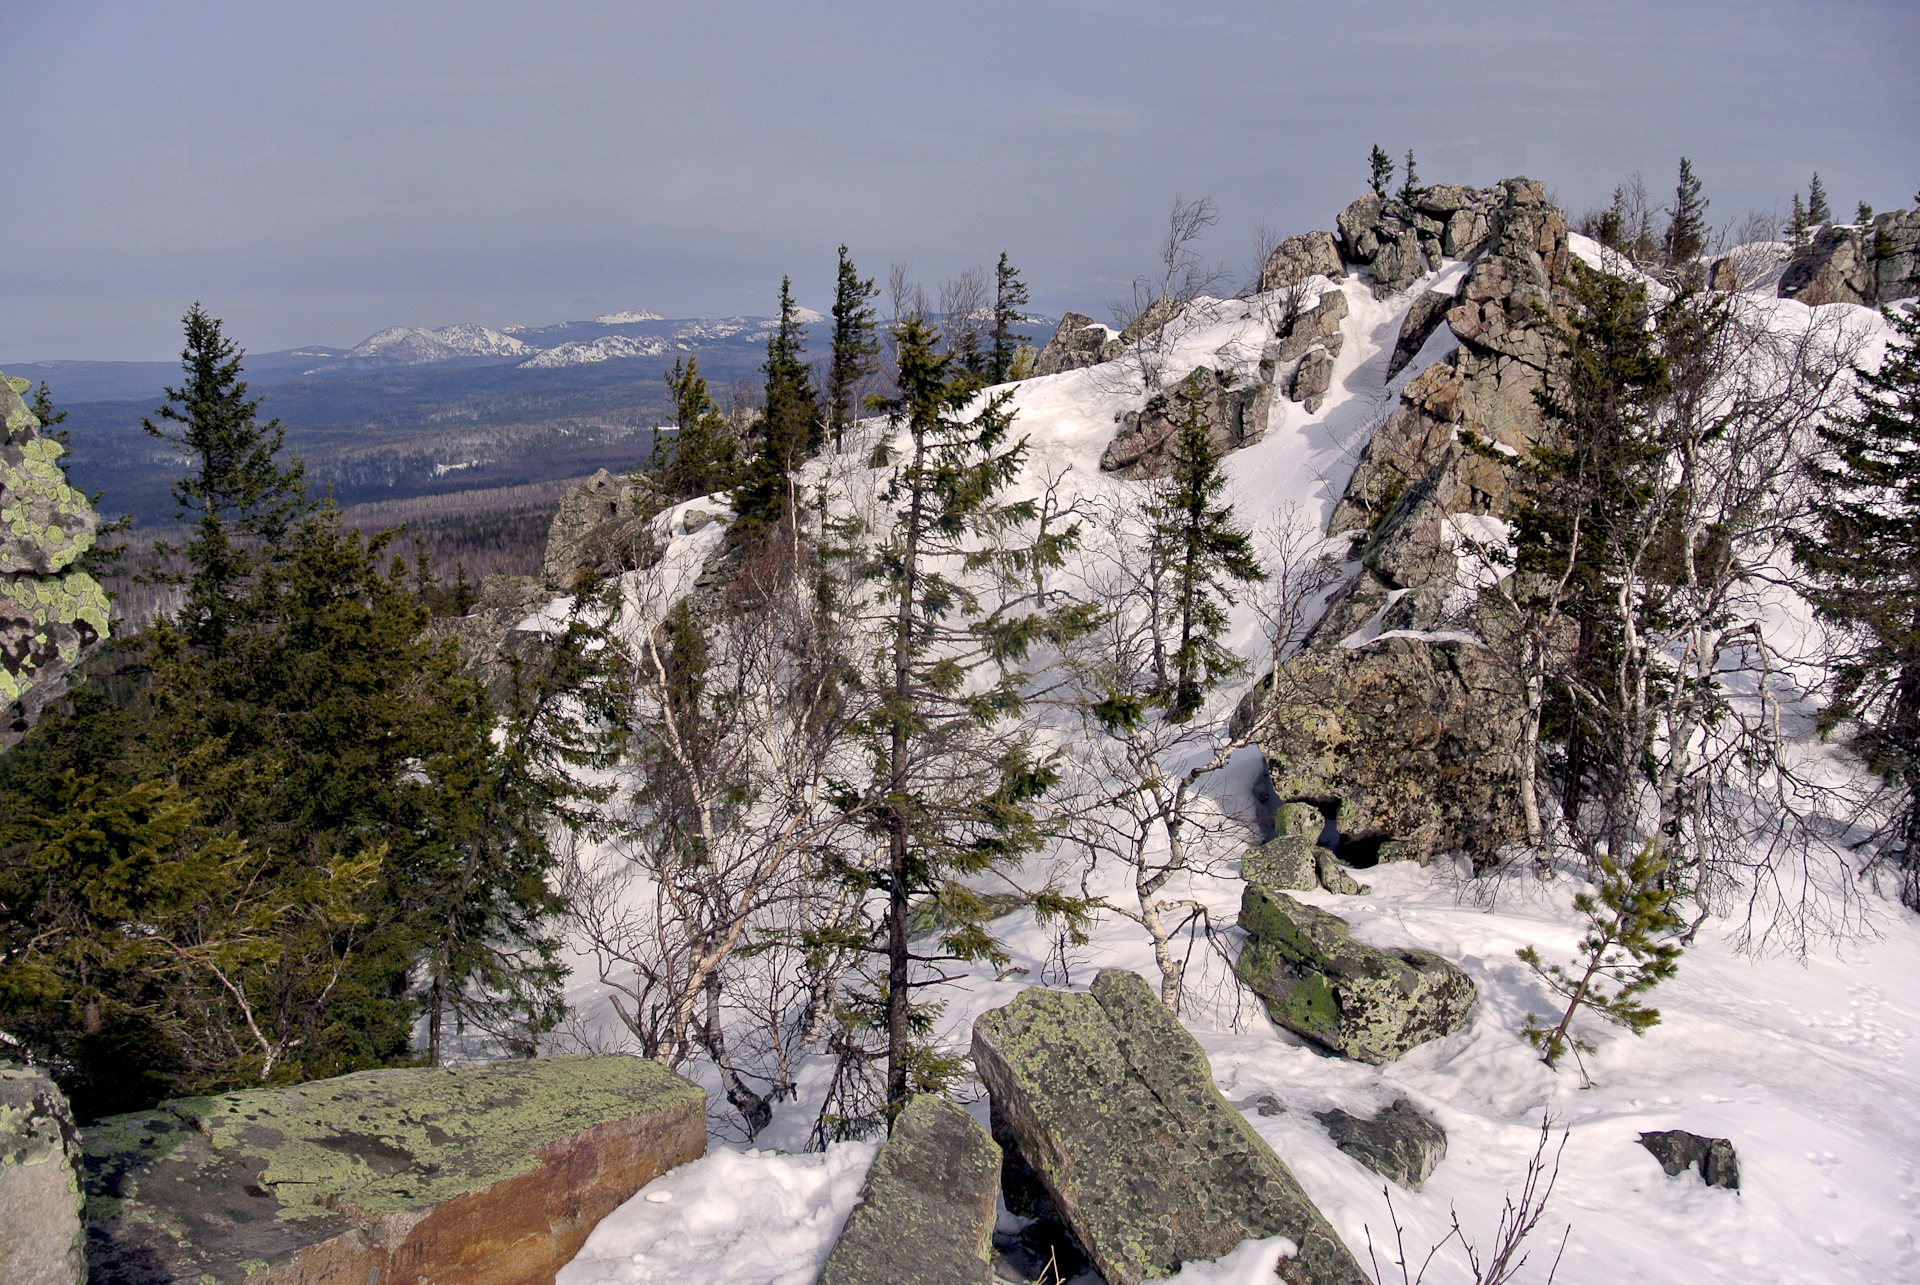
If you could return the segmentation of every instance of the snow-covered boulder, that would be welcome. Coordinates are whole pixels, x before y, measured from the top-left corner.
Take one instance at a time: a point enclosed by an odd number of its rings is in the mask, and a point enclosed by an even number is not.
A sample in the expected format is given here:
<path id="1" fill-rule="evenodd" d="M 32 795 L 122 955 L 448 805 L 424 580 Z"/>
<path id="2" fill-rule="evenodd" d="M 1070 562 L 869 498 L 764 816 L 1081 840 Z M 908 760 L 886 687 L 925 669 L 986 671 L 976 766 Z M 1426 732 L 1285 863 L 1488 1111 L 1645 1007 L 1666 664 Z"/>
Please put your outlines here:
<path id="1" fill-rule="evenodd" d="M 1216 452 L 1224 454 L 1259 441 L 1266 433 L 1275 394 L 1274 386 L 1263 381 L 1245 384 L 1224 382 L 1214 369 L 1203 367 L 1193 372 L 1191 388 L 1186 380 L 1153 396 L 1139 412 L 1129 412 L 1122 418 L 1120 430 L 1101 455 L 1100 469 L 1128 478 L 1146 478 L 1164 475 L 1173 469 L 1172 444 L 1189 412 L 1188 399 L 1197 398 Z"/>
<path id="2" fill-rule="evenodd" d="M 1374 1065 L 1394 1060 L 1420 1044 L 1448 1035 L 1465 1025 L 1478 994 L 1473 982 L 1461 969 L 1429 951 L 1386 951 L 1352 940 L 1346 921 L 1280 892 L 1249 884 L 1243 895 L 1239 926 L 1249 935 L 1235 966 L 1239 977 L 1261 998 L 1272 1021 L 1347 1057 Z"/>

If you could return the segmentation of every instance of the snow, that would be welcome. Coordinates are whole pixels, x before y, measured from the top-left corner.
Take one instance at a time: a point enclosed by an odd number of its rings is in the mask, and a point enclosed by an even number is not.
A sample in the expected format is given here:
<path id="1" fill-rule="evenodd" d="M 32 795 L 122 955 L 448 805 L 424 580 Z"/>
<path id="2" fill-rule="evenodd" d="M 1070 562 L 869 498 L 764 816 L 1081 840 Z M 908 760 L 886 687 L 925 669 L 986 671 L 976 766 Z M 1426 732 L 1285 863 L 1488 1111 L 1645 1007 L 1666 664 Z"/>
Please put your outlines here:
<path id="1" fill-rule="evenodd" d="M 524 369 L 542 369 L 591 364 L 616 359 L 662 355 L 673 346 L 667 341 L 656 337 L 605 336 L 593 340 L 568 342 L 541 352 L 521 364 Z"/>
<path id="2" fill-rule="evenodd" d="M 1550 1071 L 1518 1033 L 1528 1013 L 1547 1013 L 1553 998 L 1514 953 L 1531 944 L 1551 961 L 1571 959 L 1582 931 L 1571 874 L 1544 883 L 1525 873 L 1474 879 L 1444 860 L 1363 870 L 1364 895 L 1298 894 L 1348 920 L 1362 942 L 1434 950 L 1466 970 L 1479 988 L 1480 1004 L 1467 1028 L 1378 1069 L 1327 1055 L 1272 1024 L 1204 945 L 1192 955 L 1186 1023 L 1208 1054 L 1218 1088 L 1278 1152 L 1363 1266 L 1372 1242 L 1387 1273 L 1396 1216 L 1415 1262 L 1447 1234 L 1453 1215 L 1484 1252 L 1507 1194 L 1517 1192 L 1546 1120 L 1566 1141 L 1554 1194 L 1520 1281 L 1542 1281 L 1564 1230 L 1568 1239 L 1556 1279 L 1568 1285 L 1920 1281 L 1920 999 L 1920 919 L 1861 891 L 1872 929 L 1797 957 L 1748 951 L 1739 904 L 1705 920 L 1672 978 L 1649 996 L 1664 1018 L 1643 1037 L 1588 1022 L 1590 1088 L 1572 1063 Z M 822 1155 L 780 1154 L 803 1146 L 830 1064 L 817 1056 L 798 1067 L 798 1098 L 779 1104 L 756 1149 L 742 1149 L 710 1066 L 688 1066 L 714 1102 L 712 1154 L 661 1179 L 601 1224 L 561 1285 L 663 1281 L 809 1282 L 852 1203 L 874 1147 L 841 1143 Z M 1331 388 L 1318 414 L 1280 399 L 1264 439 L 1225 460 L 1240 517 L 1254 527 L 1290 517 L 1320 531 L 1371 432 L 1395 409 L 1399 389 L 1458 343 L 1444 326 L 1391 382 L 1384 369 L 1414 291 L 1455 286 L 1465 267 L 1450 263 L 1405 293 L 1378 301 L 1362 277 L 1334 283 L 1350 304 Z M 1126 361 L 1023 382 L 1011 388 L 1017 430 L 1030 438 L 1026 493 L 1055 477 L 1069 498 L 1126 488 L 1096 468 L 1118 416 L 1142 406 L 1149 391 Z M 1022 911 L 994 923 L 1012 957 L 1010 971 L 971 970 L 940 990 L 943 1041 L 964 1050 L 973 1019 L 1033 983 L 1084 989 L 1102 967 L 1128 968 L 1156 978 L 1149 941 L 1124 919 L 1101 917 L 1088 944 L 1059 953 L 1055 936 Z M 1337 1107 L 1366 1117 L 1404 1095 L 1448 1130 L 1449 1153 L 1419 1194 L 1393 1189 L 1334 1147 L 1312 1113 Z M 1200 301 L 1174 337 L 1160 376 L 1168 386 L 1202 363 L 1252 378 L 1274 298 Z M 1240 892 L 1236 859 L 1253 838 L 1251 791 L 1261 760 L 1245 750 L 1215 780 L 1224 829 L 1207 867 L 1166 887 L 1162 896 L 1200 900 L 1216 924 L 1232 924 Z M 1740 1157 L 1741 1190 L 1708 1189 L 1692 1171 L 1671 1179 L 1635 1140 L 1639 1132 L 1675 1128 L 1732 1139 Z M 669 548 L 650 590 L 635 589 L 628 608 L 649 618 L 718 546 L 720 522 L 687 533 L 685 511 L 723 507 L 713 498 L 662 515 Z M 575 954 L 568 998 L 593 1047 L 618 1048 L 623 1036 L 590 959 Z M 1873 361 L 1886 326 L 1867 310 L 1809 309 L 1755 290 L 1744 303 L 1785 333 L 1828 313 L 1873 331 Z M 1250 1243 L 1215 1265 L 1188 1264 L 1179 1281 L 1269 1282 L 1278 1243 Z M 1440 1250 L 1425 1278 L 1436 1285 L 1472 1280 L 1464 1251 L 1455 1243 Z M 1455 519 L 1448 537 L 1497 547 L 1508 535 L 1497 521 Z M 1227 641 L 1252 658 L 1262 645 L 1254 613 L 1242 606 Z M 1120 869 L 1099 869 L 1088 891 L 1117 900 L 1131 895 Z M 1810 739 L 1807 752 L 1836 772 L 1852 769 Z M 1378 637 L 1378 618 L 1346 643 L 1362 646 Z M 1262 1117 L 1254 1104 L 1265 1095 L 1285 1109 Z M 1597 261 L 1598 247 L 1575 237 L 1575 253 Z M 1323 546 L 1337 559 L 1347 552 L 1343 537 Z M 852 456 L 819 467 L 854 471 Z"/>
<path id="3" fill-rule="evenodd" d="M 623 311 L 605 315 L 595 318 L 596 324 L 609 325 L 631 324 L 662 320 L 661 315 L 646 311 Z"/>

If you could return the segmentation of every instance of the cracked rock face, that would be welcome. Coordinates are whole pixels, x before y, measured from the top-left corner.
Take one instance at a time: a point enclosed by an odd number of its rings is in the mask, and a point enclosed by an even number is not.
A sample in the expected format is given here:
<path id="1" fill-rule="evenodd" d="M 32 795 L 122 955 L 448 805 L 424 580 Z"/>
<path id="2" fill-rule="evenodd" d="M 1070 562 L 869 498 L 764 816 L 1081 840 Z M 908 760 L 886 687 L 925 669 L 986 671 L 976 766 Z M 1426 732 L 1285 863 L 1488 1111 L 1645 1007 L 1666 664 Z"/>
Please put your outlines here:
<path id="1" fill-rule="evenodd" d="M 1285 1235 L 1298 1245 L 1298 1255 L 1279 1264 L 1279 1278 L 1294 1285 L 1363 1285 L 1366 1277 L 1283 1163 L 1217 1091 L 1204 1053 L 1137 974 L 1108 969 L 1098 975 L 1088 995 L 1029 988 L 1004 1007 L 983 1014 L 974 1024 L 973 1057 L 992 1095 L 995 1136 L 1005 1138 L 1013 1174 L 1025 1169 L 1111 1285 L 1173 1275 L 1182 1262 L 1219 1258 L 1246 1239 Z M 1036 1192 L 1008 1190 L 1008 1204 L 1032 1205 Z"/>
<path id="2" fill-rule="evenodd" d="M 64 1095 L 41 1071 L 0 1063 L 0 1280 L 12 1285 L 84 1285 L 87 1280 L 78 1171 L 80 1138 Z"/>
<path id="3" fill-rule="evenodd" d="M 1184 380 L 1152 397 L 1143 409 L 1124 416 L 1120 430 L 1101 455 L 1100 469 L 1131 479 L 1162 476 L 1173 470 L 1172 446 L 1187 413 L 1188 383 Z M 1266 431 L 1276 390 L 1266 382 L 1242 384 L 1224 382 L 1216 372 L 1204 367 L 1196 371 L 1197 393 L 1215 450 L 1222 455 L 1261 440 Z"/>
<path id="4" fill-rule="evenodd" d="M 1920 294 L 1920 210 L 1883 212 L 1866 225 L 1835 225 L 1822 228 L 1785 266 L 1777 290 L 1778 297 L 1798 300 L 1811 306 L 1839 302 L 1876 306 Z"/>
<path id="5" fill-rule="evenodd" d="M 1352 940 L 1345 920 L 1279 892 L 1249 884 L 1244 893 L 1239 923 L 1249 936 L 1235 965 L 1239 977 L 1261 997 L 1272 1021 L 1344 1056 L 1378 1066 L 1421 1044 L 1464 1027 L 1478 994 L 1472 980 L 1459 968 L 1431 952 L 1383 950 Z"/>
<path id="6" fill-rule="evenodd" d="M 110 608 L 104 589 L 75 563 L 95 542 L 98 520 L 85 496 L 68 485 L 58 463 L 65 447 L 40 433 L 40 425 L 20 396 L 30 388 L 27 380 L 0 376 L 0 420 L 4 420 L 4 437 L 0 439 L 0 706 L 6 709 L 0 725 L 0 750 L 11 746 L 33 725 L 42 709 L 61 694 L 86 653 L 108 636 Z"/>

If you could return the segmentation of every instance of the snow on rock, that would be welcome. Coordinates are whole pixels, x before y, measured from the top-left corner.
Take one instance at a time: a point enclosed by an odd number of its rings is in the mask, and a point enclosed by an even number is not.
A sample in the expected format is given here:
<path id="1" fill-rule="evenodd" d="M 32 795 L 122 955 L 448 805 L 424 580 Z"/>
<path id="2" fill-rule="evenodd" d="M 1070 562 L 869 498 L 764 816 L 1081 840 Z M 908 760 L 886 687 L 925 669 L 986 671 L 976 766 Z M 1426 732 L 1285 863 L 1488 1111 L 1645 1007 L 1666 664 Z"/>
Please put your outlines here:
<path id="1" fill-rule="evenodd" d="M 462 324 L 436 330 L 414 327 L 392 327 L 379 331 L 348 351 L 345 358 L 391 365 L 414 365 L 474 356 L 520 356 L 536 350 L 510 335 L 480 325 Z"/>
<path id="2" fill-rule="evenodd" d="M 657 356 L 672 350 L 674 346 L 670 341 L 656 337 L 605 336 L 589 341 L 571 341 L 541 352 L 521 364 L 522 369 L 542 369 L 591 364 L 616 359 Z"/>
<path id="3" fill-rule="evenodd" d="M 632 324 L 662 320 L 661 315 L 646 311 L 620 311 L 595 318 L 596 324 L 609 325 L 617 325 Z"/>

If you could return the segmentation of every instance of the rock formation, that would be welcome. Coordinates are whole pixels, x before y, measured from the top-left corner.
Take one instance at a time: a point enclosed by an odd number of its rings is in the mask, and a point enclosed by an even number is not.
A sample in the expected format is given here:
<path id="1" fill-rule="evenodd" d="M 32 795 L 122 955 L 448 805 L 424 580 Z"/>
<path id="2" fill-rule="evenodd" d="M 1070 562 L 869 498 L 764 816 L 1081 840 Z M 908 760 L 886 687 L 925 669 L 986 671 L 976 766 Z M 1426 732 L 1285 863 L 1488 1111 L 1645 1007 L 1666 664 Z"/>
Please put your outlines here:
<path id="1" fill-rule="evenodd" d="M 1317 274 L 1335 280 L 1345 277 L 1345 270 L 1333 235 L 1324 231 L 1313 231 L 1285 239 L 1268 257 L 1262 267 L 1258 287 L 1263 292 L 1283 289 Z"/>
<path id="2" fill-rule="evenodd" d="M 41 426 L 21 397 L 31 386 L 25 379 L 0 376 L 0 533 L 0 717 L 0 751 L 12 746 L 34 724 L 43 708 L 64 692 L 84 653 L 108 637 L 109 605 L 103 588 L 76 563 L 94 543 L 98 523 L 86 496 L 68 485 L 58 462 L 65 447 L 38 432 Z"/>
<path id="3" fill-rule="evenodd" d="M 1170 449 L 1187 413 L 1186 398 L 1197 394 L 1215 449 L 1222 454 L 1259 441 L 1266 431 L 1275 389 L 1266 381 L 1240 385 L 1223 378 L 1218 372 L 1204 367 L 1193 373 L 1196 388 L 1190 390 L 1186 380 L 1153 396 L 1142 410 L 1125 415 L 1121 428 L 1101 456 L 1100 468 L 1129 479 L 1162 476 L 1174 467 Z"/>
<path id="4" fill-rule="evenodd" d="M 1670 1177 L 1677 1176 L 1689 1168 L 1696 1168 L 1706 1185 L 1738 1190 L 1740 1184 L 1736 1151 L 1730 1141 L 1723 1138 L 1710 1138 L 1679 1130 L 1641 1133 L 1636 1140 L 1661 1163 L 1664 1172 Z"/>
<path id="5" fill-rule="evenodd" d="M 1083 314 L 1068 312 L 1062 318 L 1054 334 L 1041 349 L 1034 367 L 1035 376 L 1044 376 L 1092 366 L 1118 357 L 1124 344 L 1112 329 Z"/>
<path id="6" fill-rule="evenodd" d="M 321 1283 L 427 1279 L 473 1285 L 546 1285 L 578 1249 L 597 1222 L 653 1178 L 705 1152 L 705 1093 L 651 1061 L 632 1057 L 580 1055 L 467 1067 L 370 1071 L 295 1086 L 173 1101 L 148 1111 L 105 1119 L 84 1131 L 90 1278 L 94 1285 L 145 1285 L 152 1281 L 192 1280 L 217 1285 L 262 1279 Z"/>
<path id="7" fill-rule="evenodd" d="M 1865 226 L 1830 225 L 1821 229 L 1783 268 L 1777 295 L 1812 305 L 1840 302 L 1876 306 L 1920 295 L 1920 209 L 1885 212 Z"/>
<path id="8" fill-rule="evenodd" d="M 0 1280 L 10 1285 L 85 1285 L 87 1278 L 79 1183 L 79 1136 L 64 1095 L 43 1073 L 33 1069 L 0 1063 Z"/>
<path id="9" fill-rule="evenodd" d="M 1459 968 L 1431 952 L 1382 950 L 1353 940 L 1343 919 L 1253 882 L 1244 890 L 1239 924 L 1249 936 L 1236 963 L 1236 974 L 1262 998 L 1272 1021 L 1346 1057 L 1376 1065 L 1393 1060 L 1420 1044 L 1449 1034 L 1465 1025 L 1478 993 L 1471 979 Z"/>
<path id="10" fill-rule="evenodd" d="M 1453 185 L 1439 185 L 1425 189 L 1410 202 L 1367 194 L 1348 205 L 1337 218 L 1341 255 L 1346 263 L 1368 267 L 1374 280 L 1374 294 L 1378 299 L 1405 288 L 1443 257 L 1461 259 L 1472 257 L 1487 237 L 1502 195 L 1500 188 L 1474 189 Z"/>
<path id="11" fill-rule="evenodd" d="M 1110 969 L 1099 973 L 1088 995 L 1027 988 L 1010 1003 L 975 1020 L 973 1046 L 974 1063 L 991 1092 L 995 1137 L 1006 1140 L 1010 1177 L 1029 1170 L 1110 1285 L 1128 1285 L 1175 1272 L 1182 1262 L 1220 1258 L 1246 1239 L 1285 1235 L 1299 1247 L 1297 1256 L 1280 1264 L 1279 1276 L 1291 1285 L 1362 1285 L 1366 1277 L 1282 1162 L 1217 1091 L 1204 1053 L 1136 974 Z M 1009 1187 L 1009 1209 L 1021 1196 Z"/>
<path id="12" fill-rule="evenodd" d="M 989 1262 L 1002 1160 L 1000 1149 L 964 1109 L 943 1097 L 924 1095 L 913 1098 L 897 1118 L 820 1276 L 818 1285 L 888 1285 L 909 1280 L 921 1285 L 991 1285 L 995 1278 Z"/>
<path id="13" fill-rule="evenodd" d="M 557 592 L 574 592 L 583 571 L 607 578 L 649 564 L 657 555 L 650 520 L 659 507 L 647 482 L 631 475 L 616 476 L 603 468 L 582 483 L 566 491 L 550 526 L 543 571 L 546 587 Z"/>
<path id="14" fill-rule="evenodd" d="M 1417 1111 L 1409 1100 L 1401 1098 L 1369 1120 L 1362 1120 L 1340 1109 L 1314 1113 L 1338 1148 L 1373 1171 L 1407 1189 L 1418 1191 L 1447 1153 L 1447 1136 L 1440 1126 Z"/>

